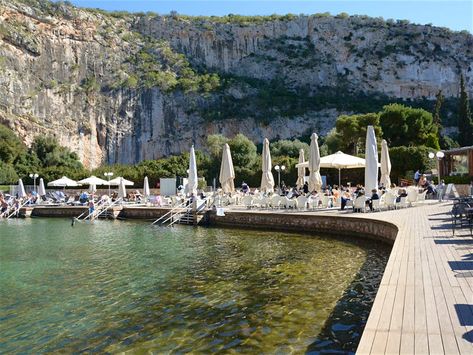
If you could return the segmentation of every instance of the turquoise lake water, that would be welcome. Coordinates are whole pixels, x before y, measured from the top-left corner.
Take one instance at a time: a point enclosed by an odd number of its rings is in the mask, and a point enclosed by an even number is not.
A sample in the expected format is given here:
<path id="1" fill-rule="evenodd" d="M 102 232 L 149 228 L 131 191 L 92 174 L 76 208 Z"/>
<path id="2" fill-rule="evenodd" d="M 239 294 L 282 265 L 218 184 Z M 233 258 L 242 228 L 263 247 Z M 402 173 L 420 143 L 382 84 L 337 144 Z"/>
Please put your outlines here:
<path id="1" fill-rule="evenodd" d="M 72 228 L 69 219 L 31 219 L 0 221 L 0 353 L 89 352 L 110 352 L 129 351 L 133 353 L 158 352 L 225 352 L 258 353 L 317 352 L 323 350 L 353 352 L 356 348 L 390 251 L 389 247 L 377 242 L 347 238 L 299 235 L 290 233 L 178 226 L 174 228 L 152 227 L 143 222 L 115 221 L 97 221 L 93 224 L 77 224 Z"/>

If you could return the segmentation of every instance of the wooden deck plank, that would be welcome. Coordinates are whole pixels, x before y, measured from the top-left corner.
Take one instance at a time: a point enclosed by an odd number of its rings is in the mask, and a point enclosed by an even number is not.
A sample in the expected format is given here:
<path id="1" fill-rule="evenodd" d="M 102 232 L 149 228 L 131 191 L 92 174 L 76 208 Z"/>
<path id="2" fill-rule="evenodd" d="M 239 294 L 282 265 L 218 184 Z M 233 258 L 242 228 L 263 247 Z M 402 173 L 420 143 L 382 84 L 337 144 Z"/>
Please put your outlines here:
<path id="1" fill-rule="evenodd" d="M 473 331 L 473 270 L 469 270 L 469 263 L 465 263 L 473 254 L 473 239 L 471 244 L 463 242 L 456 244 L 458 240 L 465 239 L 465 235 L 452 237 L 452 231 L 444 225 L 448 219 L 447 213 L 452 206 L 447 203 L 416 207 L 415 214 L 412 208 L 363 216 L 359 218 L 372 218 L 391 221 L 398 226 L 399 232 L 382 282 L 389 287 L 383 290 L 381 302 L 374 302 L 373 309 L 376 320 L 372 325 L 369 342 L 373 345 L 370 349 L 371 354 L 387 353 L 392 354 L 473 354 L 473 344 L 465 340 L 465 333 Z M 363 335 L 359 345 L 364 347 L 365 340 Z"/>

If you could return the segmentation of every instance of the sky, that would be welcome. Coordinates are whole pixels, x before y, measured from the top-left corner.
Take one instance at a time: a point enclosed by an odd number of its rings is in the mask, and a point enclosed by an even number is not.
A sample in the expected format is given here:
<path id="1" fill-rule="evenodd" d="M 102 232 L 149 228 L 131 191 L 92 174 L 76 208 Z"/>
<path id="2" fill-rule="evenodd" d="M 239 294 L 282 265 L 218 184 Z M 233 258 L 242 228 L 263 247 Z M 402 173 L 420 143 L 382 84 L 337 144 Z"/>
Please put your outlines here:
<path id="1" fill-rule="evenodd" d="M 386 19 L 406 19 L 413 23 L 424 24 L 430 23 L 436 26 L 447 27 L 456 31 L 466 30 L 473 33 L 473 0 L 342 0 L 229 0 L 91 0 L 71 0 L 75 5 L 83 7 L 99 8 L 107 10 L 124 10 L 132 12 L 141 12 L 151 11 L 163 14 L 167 14 L 174 10 L 181 14 L 191 15 L 222 16 L 230 13 L 245 15 L 263 15 L 292 13 L 297 14 L 307 14 L 329 12 L 334 15 L 343 12 L 353 15 L 366 15 L 374 17 L 382 17 Z"/>

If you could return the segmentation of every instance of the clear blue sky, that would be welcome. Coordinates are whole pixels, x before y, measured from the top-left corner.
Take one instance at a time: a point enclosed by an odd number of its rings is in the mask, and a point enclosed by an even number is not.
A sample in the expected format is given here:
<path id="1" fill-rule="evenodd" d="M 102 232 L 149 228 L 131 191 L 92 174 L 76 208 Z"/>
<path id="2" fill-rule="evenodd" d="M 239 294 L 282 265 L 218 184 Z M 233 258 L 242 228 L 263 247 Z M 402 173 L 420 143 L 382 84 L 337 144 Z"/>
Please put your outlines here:
<path id="1" fill-rule="evenodd" d="M 71 0 L 75 5 L 83 7 L 101 8 L 107 10 L 126 10 L 132 12 L 145 11 L 152 11 L 162 14 L 166 14 L 173 10 L 181 14 L 194 15 L 225 15 L 230 13 L 245 15 L 263 15 L 292 13 L 297 14 L 310 14 L 320 12 L 328 12 L 335 14 L 346 12 L 351 15 L 355 14 L 397 19 L 407 19 L 414 23 L 424 24 L 431 23 L 437 26 L 447 27 L 454 30 L 467 30 L 473 33 L 473 0 L 366 0 L 362 1 L 354 0 L 334 0 L 330 1 L 326 0 L 176 0 L 172 1 L 166 0 Z"/>

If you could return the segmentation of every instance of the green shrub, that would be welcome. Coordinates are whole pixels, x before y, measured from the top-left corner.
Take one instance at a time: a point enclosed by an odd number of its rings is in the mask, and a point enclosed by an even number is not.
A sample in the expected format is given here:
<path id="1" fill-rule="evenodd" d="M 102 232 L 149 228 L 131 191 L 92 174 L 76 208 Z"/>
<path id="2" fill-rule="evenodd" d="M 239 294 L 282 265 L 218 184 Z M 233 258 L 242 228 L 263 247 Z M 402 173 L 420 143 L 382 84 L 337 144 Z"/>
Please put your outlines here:
<path id="1" fill-rule="evenodd" d="M 414 177 L 406 174 L 408 173 L 406 172 L 420 170 L 421 172 L 429 170 L 435 167 L 435 161 L 429 158 L 428 155 L 432 149 L 425 146 L 401 146 L 397 147 L 391 147 L 389 150 L 390 157 L 392 165 L 391 176 L 391 180 L 396 181 L 400 178 L 406 178 L 411 179 Z"/>
<path id="2" fill-rule="evenodd" d="M 471 181 L 473 181 L 473 176 L 464 175 L 458 176 L 447 176 L 441 177 L 445 182 L 447 184 L 451 183 L 458 184 L 470 184 Z"/>
<path id="3" fill-rule="evenodd" d="M 19 178 L 17 174 L 13 165 L 11 164 L 0 161 L 0 183 L 3 184 L 13 184 L 17 182 Z"/>

